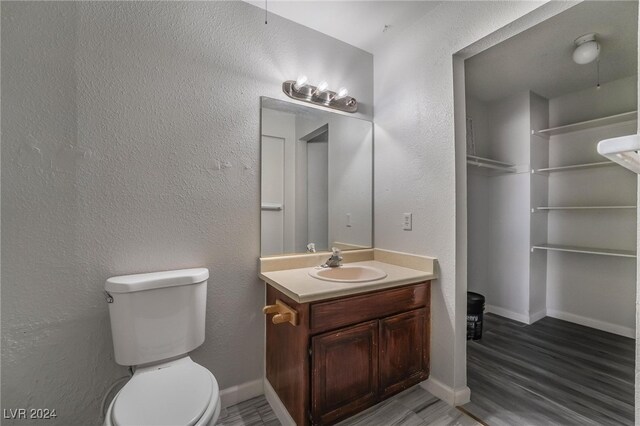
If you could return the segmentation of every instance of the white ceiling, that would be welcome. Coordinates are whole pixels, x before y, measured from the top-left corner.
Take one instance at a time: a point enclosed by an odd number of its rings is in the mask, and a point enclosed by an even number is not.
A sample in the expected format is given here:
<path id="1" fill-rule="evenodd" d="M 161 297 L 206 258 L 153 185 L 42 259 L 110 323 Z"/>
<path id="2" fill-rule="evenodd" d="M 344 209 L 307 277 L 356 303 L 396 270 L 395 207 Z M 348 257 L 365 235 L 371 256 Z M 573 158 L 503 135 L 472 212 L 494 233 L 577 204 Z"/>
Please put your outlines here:
<path id="1" fill-rule="evenodd" d="M 392 0 L 381 1 L 373 0 L 348 1 L 290 0 L 268 0 L 268 11 L 323 33 L 369 52 L 373 53 L 376 46 L 389 34 L 398 31 L 416 21 L 437 6 L 440 2 L 434 1 L 414 1 Z M 246 2 L 264 9 L 265 5 L 265 0 L 245 0 Z M 385 25 L 390 25 L 385 32 Z"/>
<path id="2" fill-rule="evenodd" d="M 586 1 L 469 59 L 465 63 L 467 93 L 484 102 L 499 99 L 520 91 L 530 90 L 548 98 L 596 86 L 596 63 L 580 65 L 574 63 L 571 56 L 574 48 L 574 40 L 583 34 L 595 32 L 601 44 L 600 67 L 601 83 L 637 74 L 638 1 Z"/>

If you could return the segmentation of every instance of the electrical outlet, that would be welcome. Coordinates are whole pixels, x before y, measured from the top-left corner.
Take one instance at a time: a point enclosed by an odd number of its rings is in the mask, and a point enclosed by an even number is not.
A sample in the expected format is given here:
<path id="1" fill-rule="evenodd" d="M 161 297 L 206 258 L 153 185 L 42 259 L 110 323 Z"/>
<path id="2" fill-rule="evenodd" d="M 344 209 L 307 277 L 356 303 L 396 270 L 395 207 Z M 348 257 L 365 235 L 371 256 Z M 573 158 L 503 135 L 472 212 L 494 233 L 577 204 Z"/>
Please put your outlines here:
<path id="1" fill-rule="evenodd" d="M 352 226 L 351 219 L 351 213 L 347 213 L 346 216 L 346 227 L 350 227 Z"/>
<path id="2" fill-rule="evenodd" d="M 407 230 L 408 231 L 412 230 L 412 213 L 404 213 L 403 216 L 403 230 Z"/>

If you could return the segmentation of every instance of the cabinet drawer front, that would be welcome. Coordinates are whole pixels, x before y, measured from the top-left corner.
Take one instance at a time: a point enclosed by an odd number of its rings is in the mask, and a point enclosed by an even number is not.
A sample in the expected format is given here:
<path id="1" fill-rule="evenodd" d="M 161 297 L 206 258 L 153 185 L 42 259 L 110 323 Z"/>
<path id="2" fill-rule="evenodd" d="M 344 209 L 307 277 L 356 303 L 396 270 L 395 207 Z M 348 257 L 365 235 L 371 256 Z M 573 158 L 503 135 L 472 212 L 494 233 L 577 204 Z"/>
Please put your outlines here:
<path id="1" fill-rule="evenodd" d="M 429 282 L 403 287 L 357 296 L 319 303 L 311 305 L 310 322 L 310 327 L 313 333 L 334 329 L 341 327 L 387 316 L 428 305 L 429 296 Z"/>

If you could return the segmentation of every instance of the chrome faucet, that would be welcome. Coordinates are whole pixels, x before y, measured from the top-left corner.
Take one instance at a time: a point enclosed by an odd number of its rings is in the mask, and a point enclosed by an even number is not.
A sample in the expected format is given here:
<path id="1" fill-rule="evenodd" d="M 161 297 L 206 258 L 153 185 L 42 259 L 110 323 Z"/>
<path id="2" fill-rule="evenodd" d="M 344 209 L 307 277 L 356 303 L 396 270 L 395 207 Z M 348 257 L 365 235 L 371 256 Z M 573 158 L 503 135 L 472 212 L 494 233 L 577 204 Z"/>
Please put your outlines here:
<path id="1" fill-rule="evenodd" d="M 343 258 L 342 258 L 340 249 L 336 248 L 337 247 L 332 247 L 332 254 L 330 258 L 325 262 L 326 263 L 320 266 L 325 267 L 332 267 L 330 268 L 342 266 L 341 265 Z"/>

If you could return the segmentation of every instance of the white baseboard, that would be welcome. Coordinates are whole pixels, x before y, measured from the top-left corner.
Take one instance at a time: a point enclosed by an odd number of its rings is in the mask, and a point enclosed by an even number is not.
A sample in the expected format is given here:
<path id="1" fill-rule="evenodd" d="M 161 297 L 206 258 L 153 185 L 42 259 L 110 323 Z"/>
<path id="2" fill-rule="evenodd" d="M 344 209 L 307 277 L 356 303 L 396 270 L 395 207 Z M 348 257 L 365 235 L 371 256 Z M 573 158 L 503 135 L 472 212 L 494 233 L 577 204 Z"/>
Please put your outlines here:
<path id="1" fill-rule="evenodd" d="M 465 404 L 470 401 L 470 390 L 467 386 L 455 390 L 434 378 L 430 378 L 420 384 L 421 387 L 440 399 L 452 406 L 457 406 Z"/>
<path id="2" fill-rule="evenodd" d="M 529 316 L 512 311 L 496 306 L 487 304 L 485 307 L 485 311 L 488 313 L 493 313 L 503 317 L 527 324 L 529 324 Z"/>
<path id="3" fill-rule="evenodd" d="M 528 324 L 532 324 L 538 321 L 547 316 L 547 312 L 545 308 L 541 310 L 532 314 L 530 314 Z"/>
<path id="4" fill-rule="evenodd" d="M 227 388 L 220 391 L 220 396 L 222 407 L 225 408 L 264 394 L 263 379 L 260 379 L 244 383 L 239 385 Z"/>
<path id="5" fill-rule="evenodd" d="M 485 305 L 485 311 L 489 313 L 493 313 L 501 316 L 507 318 L 526 324 L 532 324 L 547 316 L 547 311 L 544 309 L 529 315 L 519 313 L 503 308 L 493 305 Z"/>
<path id="6" fill-rule="evenodd" d="M 635 338 L 635 329 L 594 319 L 560 311 L 548 309 L 546 314 L 551 317 L 575 323 L 596 329 L 608 332 L 626 337 Z"/>
<path id="7" fill-rule="evenodd" d="M 290 415 L 288 411 L 284 405 L 267 379 L 265 377 L 263 387 L 265 396 L 267 400 L 275 414 L 278 419 L 283 426 L 296 426 L 295 422 Z"/>
<path id="8" fill-rule="evenodd" d="M 532 324 L 541 319 L 547 316 L 571 322 L 626 337 L 635 338 L 636 329 L 590 318 L 552 309 L 545 309 L 532 314 L 528 316 L 518 313 L 493 305 L 485 305 L 486 313 L 492 313 L 520 322 L 527 324 Z"/>

